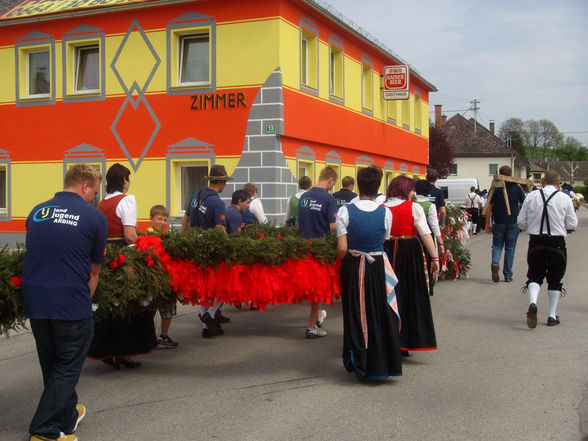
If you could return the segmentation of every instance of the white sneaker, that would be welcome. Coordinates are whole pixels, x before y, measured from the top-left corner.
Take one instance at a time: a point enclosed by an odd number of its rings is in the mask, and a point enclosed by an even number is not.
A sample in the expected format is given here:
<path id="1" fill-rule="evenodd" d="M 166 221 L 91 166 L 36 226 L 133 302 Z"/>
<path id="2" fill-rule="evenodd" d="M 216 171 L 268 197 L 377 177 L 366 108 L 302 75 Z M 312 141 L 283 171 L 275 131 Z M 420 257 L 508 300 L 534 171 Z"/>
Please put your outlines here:
<path id="1" fill-rule="evenodd" d="M 327 332 L 315 326 L 314 328 L 310 329 L 306 328 L 306 337 L 307 339 L 311 339 L 323 337 L 327 336 Z"/>
<path id="2" fill-rule="evenodd" d="M 322 328 L 323 323 L 327 316 L 327 311 L 325 310 L 320 310 L 318 316 L 318 318 L 315 323 L 318 328 Z"/>

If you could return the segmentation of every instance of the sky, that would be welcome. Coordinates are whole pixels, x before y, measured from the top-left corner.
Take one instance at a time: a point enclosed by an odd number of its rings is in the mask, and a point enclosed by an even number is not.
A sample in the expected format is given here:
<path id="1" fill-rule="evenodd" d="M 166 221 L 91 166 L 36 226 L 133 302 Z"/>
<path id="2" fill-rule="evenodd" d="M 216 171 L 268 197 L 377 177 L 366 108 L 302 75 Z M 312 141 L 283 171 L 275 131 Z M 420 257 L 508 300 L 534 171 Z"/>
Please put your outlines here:
<path id="1" fill-rule="evenodd" d="M 502 122 L 512 117 L 528 120 L 548 119 L 552 121 L 564 136 L 573 136 L 588 147 L 588 0 L 560 0 L 556 1 L 534 0 L 443 0 L 328 0 L 329 4 L 383 43 L 437 88 L 438 92 L 429 95 L 430 115 L 434 119 L 434 104 L 441 104 L 448 118 L 458 112 L 469 118 L 474 116 L 471 101 L 478 99 L 478 122 L 488 128 L 489 121 L 495 121 L 497 131 Z"/>

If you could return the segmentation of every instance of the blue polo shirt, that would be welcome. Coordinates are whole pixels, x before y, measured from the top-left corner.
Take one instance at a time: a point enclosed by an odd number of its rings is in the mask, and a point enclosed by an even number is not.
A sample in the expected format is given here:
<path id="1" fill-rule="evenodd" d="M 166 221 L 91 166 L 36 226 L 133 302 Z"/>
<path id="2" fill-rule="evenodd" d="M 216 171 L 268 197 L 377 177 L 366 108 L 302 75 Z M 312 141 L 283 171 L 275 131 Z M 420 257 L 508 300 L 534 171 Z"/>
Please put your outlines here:
<path id="1" fill-rule="evenodd" d="M 214 190 L 210 188 L 205 188 L 194 193 L 186 209 L 186 213 L 190 218 L 190 227 L 199 227 L 204 229 L 213 228 L 217 225 L 226 225 L 225 220 L 225 206 L 218 193 Z"/>
<path id="2" fill-rule="evenodd" d="M 26 250 L 23 267 L 22 291 L 26 315 L 32 319 L 77 320 L 92 317 L 92 304 L 88 282 L 90 278 L 90 263 L 103 264 L 108 230 L 105 216 L 98 210 L 75 193 L 65 191 L 56 193 L 55 197 L 34 207 L 26 220 Z"/>
<path id="3" fill-rule="evenodd" d="M 502 188 L 495 188 L 492 198 L 490 202 L 492 205 L 492 218 L 495 224 L 513 224 L 517 223 L 517 218 L 520 210 L 520 206 L 524 202 L 525 194 L 520 185 L 512 182 L 506 182 L 506 191 L 508 196 L 511 215 L 508 215 L 506 204 Z"/>
<path id="4" fill-rule="evenodd" d="M 427 194 L 427 199 L 431 202 L 435 204 L 437 211 L 438 213 L 441 207 L 445 207 L 445 196 L 443 190 L 437 187 L 433 184 L 432 183 L 428 196 Z"/>
<path id="5" fill-rule="evenodd" d="M 307 239 L 319 238 L 323 237 L 330 232 L 330 224 L 335 223 L 338 209 L 337 203 L 334 197 L 324 189 L 319 187 L 314 187 L 303 194 L 300 199 L 298 217 L 299 229 L 299 233 Z"/>
<path id="6" fill-rule="evenodd" d="M 241 213 L 239 211 L 235 206 L 231 205 L 232 206 L 227 207 L 225 212 L 226 220 L 226 229 L 228 234 L 238 233 L 241 231 L 242 221 Z"/>
<path id="7" fill-rule="evenodd" d="M 357 197 L 357 194 L 348 189 L 344 188 L 332 194 L 335 199 L 338 207 L 344 206 L 348 205 L 351 201 L 352 200 Z"/>

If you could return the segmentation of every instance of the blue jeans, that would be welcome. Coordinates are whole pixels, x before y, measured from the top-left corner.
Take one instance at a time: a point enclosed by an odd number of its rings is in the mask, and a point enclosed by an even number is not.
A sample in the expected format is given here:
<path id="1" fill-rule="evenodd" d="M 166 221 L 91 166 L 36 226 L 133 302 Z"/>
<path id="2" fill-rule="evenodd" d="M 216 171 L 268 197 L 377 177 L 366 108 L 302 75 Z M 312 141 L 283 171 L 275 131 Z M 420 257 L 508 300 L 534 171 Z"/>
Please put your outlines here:
<path id="1" fill-rule="evenodd" d="M 504 277 L 513 277 L 512 266 L 514 261 L 514 257 L 517 239 L 520 231 L 518 224 L 514 223 L 515 224 L 493 224 L 492 229 L 493 236 L 492 243 L 492 264 L 499 264 L 503 247 L 505 252 L 503 270 Z"/>
<path id="2" fill-rule="evenodd" d="M 30 323 L 36 342 L 37 351 L 43 376 L 44 390 L 29 429 L 30 434 L 41 435 L 50 438 L 58 438 L 61 432 L 68 434 L 72 433 L 78 416 L 76 407 L 77 403 L 77 395 L 75 391 L 93 334 L 92 318 L 77 320 L 63 320 L 31 319 Z"/>

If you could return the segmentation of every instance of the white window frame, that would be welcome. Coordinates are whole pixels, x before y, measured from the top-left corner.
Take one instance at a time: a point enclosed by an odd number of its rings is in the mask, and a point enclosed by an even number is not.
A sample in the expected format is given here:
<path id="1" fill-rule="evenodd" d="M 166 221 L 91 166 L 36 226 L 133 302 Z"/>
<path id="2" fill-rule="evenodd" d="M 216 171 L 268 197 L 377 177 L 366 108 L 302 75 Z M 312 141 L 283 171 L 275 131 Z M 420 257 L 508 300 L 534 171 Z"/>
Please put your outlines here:
<path id="1" fill-rule="evenodd" d="M 303 35 L 301 39 L 301 76 L 302 74 L 301 83 L 309 88 L 308 73 L 309 40 L 306 35 Z"/>
<path id="2" fill-rule="evenodd" d="M 211 69 L 212 59 L 212 48 L 210 31 L 207 29 L 201 29 L 194 32 L 184 33 L 180 33 L 177 35 L 178 41 L 177 40 L 178 54 L 178 62 L 177 81 L 178 87 L 209 86 L 212 84 L 212 74 Z M 202 81 L 184 82 L 182 77 L 184 57 L 184 52 L 185 46 L 184 42 L 188 39 L 202 37 L 206 36 L 208 40 L 208 74 L 207 79 Z"/>
<path id="3" fill-rule="evenodd" d="M 92 94 L 100 93 L 100 88 L 102 79 L 101 76 L 101 49 L 99 44 L 95 43 L 94 44 L 82 45 L 77 45 L 73 48 L 74 54 L 73 93 L 77 95 Z M 96 67 L 98 80 L 98 87 L 93 89 L 78 89 L 78 83 L 80 72 L 80 67 L 81 59 L 80 52 L 84 50 L 90 50 L 93 49 L 98 49 L 98 62 Z"/>
<path id="4" fill-rule="evenodd" d="M 374 95 L 374 70 L 373 63 L 366 56 L 362 57 L 361 70 L 361 99 L 362 111 L 371 115 L 373 114 L 375 104 Z M 369 87 L 369 91 L 365 90 Z"/>
<path id="5" fill-rule="evenodd" d="M 177 211 L 179 216 L 183 216 L 185 213 L 185 205 L 182 200 L 183 196 L 182 173 L 184 168 L 191 168 L 196 167 L 203 168 L 206 176 L 210 167 L 210 161 L 205 159 L 203 160 L 191 160 L 193 161 L 182 160 L 174 161 L 175 165 L 176 180 L 175 184 L 176 188 L 176 201 L 178 209 Z M 189 193 L 191 194 L 187 195 L 188 199 L 192 196 L 193 193 Z M 207 186 L 205 184 L 204 188 Z"/>
<path id="6" fill-rule="evenodd" d="M 52 89 L 54 85 L 52 83 L 52 73 L 53 65 L 52 67 L 51 47 L 44 47 L 25 51 L 26 63 L 26 97 L 33 99 L 43 99 L 50 98 Z M 31 81 L 30 74 L 31 76 L 30 56 L 38 53 L 47 53 L 49 61 L 49 68 L 47 74 L 49 81 L 49 92 L 45 93 L 40 93 L 36 94 L 32 93 L 30 89 Z"/>

